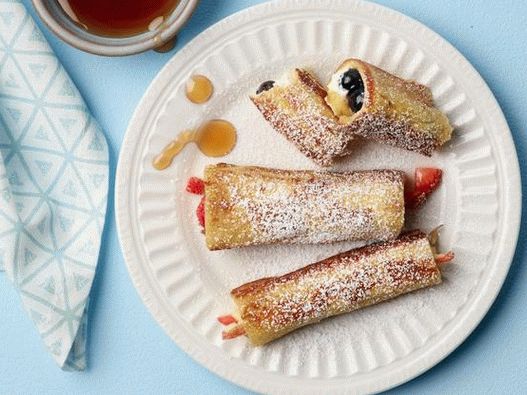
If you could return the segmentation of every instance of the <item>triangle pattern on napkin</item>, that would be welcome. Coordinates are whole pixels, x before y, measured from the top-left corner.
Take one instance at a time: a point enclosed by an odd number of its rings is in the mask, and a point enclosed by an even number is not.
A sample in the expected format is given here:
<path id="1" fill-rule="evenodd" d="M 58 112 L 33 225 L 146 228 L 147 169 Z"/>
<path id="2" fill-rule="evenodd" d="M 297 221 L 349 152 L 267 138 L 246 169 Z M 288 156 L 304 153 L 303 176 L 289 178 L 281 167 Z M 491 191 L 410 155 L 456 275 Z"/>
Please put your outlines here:
<path id="1" fill-rule="evenodd" d="M 0 0 L 0 265 L 18 290 L 25 309 L 33 322 L 50 354 L 64 370 L 83 370 L 86 366 L 86 331 L 89 294 L 95 273 L 106 212 L 108 188 L 108 148 L 105 138 L 87 109 L 79 93 L 21 2 Z"/>

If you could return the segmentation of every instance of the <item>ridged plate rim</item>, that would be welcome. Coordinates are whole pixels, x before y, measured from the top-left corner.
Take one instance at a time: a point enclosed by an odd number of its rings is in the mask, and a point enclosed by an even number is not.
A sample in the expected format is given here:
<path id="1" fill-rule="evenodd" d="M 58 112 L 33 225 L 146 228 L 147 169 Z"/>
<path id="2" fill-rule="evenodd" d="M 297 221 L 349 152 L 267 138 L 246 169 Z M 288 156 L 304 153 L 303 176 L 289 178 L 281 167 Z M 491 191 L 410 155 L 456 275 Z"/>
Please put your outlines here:
<path id="1" fill-rule="evenodd" d="M 206 367 L 223 377 L 245 387 L 262 392 L 291 392 L 300 388 L 308 392 L 331 390 L 342 392 L 373 392 L 387 389 L 410 379 L 433 366 L 456 348 L 472 331 L 487 312 L 498 293 L 508 271 L 514 252 L 519 230 L 521 207 L 521 188 L 518 162 L 512 138 L 504 117 L 494 97 L 482 79 L 463 56 L 442 38 L 419 23 L 399 13 L 375 4 L 358 1 L 336 1 L 329 6 L 321 1 L 301 1 L 289 0 L 258 5 L 230 16 L 202 33 L 170 60 L 150 86 L 133 116 L 122 146 L 116 177 L 116 216 L 120 241 L 131 278 L 144 303 L 159 323 L 181 348 Z M 287 12 L 292 10 L 315 9 L 358 9 L 371 15 L 377 22 L 396 23 L 399 28 L 419 32 L 420 39 L 432 42 L 458 67 L 467 79 L 467 86 L 475 87 L 481 92 L 481 101 L 485 102 L 487 111 L 493 113 L 494 129 L 503 131 L 500 143 L 495 152 L 503 173 L 508 175 L 507 190 L 499 191 L 505 210 L 500 222 L 507 224 L 507 228 L 498 231 L 500 239 L 495 242 L 504 246 L 495 255 L 495 259 L 480 279 L 477 295 L 472 295 L 470 306 L 465 305 L 460 313 L 462 319 L 430 349 L 420 352 L 404 365 L 393 368 L 381 378 L 360 380 L 351 383 L 349 379 L 313 379 L 301 387 L 300 379 L 257 370 L 229 357 L 219 349 L 213 350 L 204 347 L 202 337 L 192 333 L 187 323 L 179 317 L 175 319 L 167 314 L 171 306 L 156 286 L 154 277 L 148 270 L 136 216 L 137 189 L 132 188 L 137 184 L 138 171 L 134 171 L 139 163 L 138 143 L 143 126 L 151 113 L 157 113 L 164 104 L 161 98 L 166 96 L 165 88 L 172 76 L 170 70 L 171 66 L 197 48 L 210 44 L 215 38 L 255 19 L 279 13 L 287 17 Z"/>

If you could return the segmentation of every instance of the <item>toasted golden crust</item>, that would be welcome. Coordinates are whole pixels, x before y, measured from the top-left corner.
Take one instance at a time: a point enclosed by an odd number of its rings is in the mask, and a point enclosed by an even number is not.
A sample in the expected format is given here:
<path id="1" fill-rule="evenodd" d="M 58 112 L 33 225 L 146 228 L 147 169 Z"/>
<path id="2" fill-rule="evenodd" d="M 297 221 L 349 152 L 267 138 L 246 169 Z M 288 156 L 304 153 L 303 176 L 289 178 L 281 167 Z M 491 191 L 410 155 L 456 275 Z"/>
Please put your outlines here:
<path id="1" fill-rule="evenodd" d="M 387 240 L 395 238 L 401 231 L 404 220 L 404 191 L 403 172 L 388 170 L 379 170 L 341 173 L 331 172 L 295 171 L 219 164 L 205 168 L 205 233 L 207 246 L 211 251 L 250 245 L 280 243 L 326 243 L 344 240 Z"/>
<path id="2" fill-rule="evenodd" d="M 326 100 L 341 123 L 347 125 L 351 133 L 367 138 L 375 139 L 388 144 L 429 156 L 451 138 L 452 130 L 447 117 L 434 106 L 431 92 L 429 88 L 414 81 L 403 80 L 372 65 L 357 59 L 349 59 L 339 66 L 328 87 L 328 93 Z M 353 113 L 348 104 L 345 91 L 338 85 L 343 73 L 350 69 L 355 69 L 359 71 L 365 87 L 365 95 L 362 108 L 357 113 Z"/>
<path id="3" fill-rule="evenodd" d="M 275 83 L 275 87 L 250 97 L 253 102 L 273 128 L 283 135 L 290 141 L 305 155 L 321 166 L 328 166 L 332 165 L 334 158 L 348 154 L 348 146 L 353 137 L 345 126 L 339 124 L 337 119 L 325 101 L 326 92 L 324 88 L 308 71 L 297 69 L 290 74 L 289 79 L 285 84 Z"/>
<path id="4" fill-rule="evenodd" d="M 285 275 L 262 279 L 240 286 L 230 292 L 237 309 L 238 324 L 242 327 L 253 345 L 261 345 L 276 339 L 299 328 L 332 316 L 345 313 L 390 299 L 418 289 L 441 283 L 441 273 L 434 259 L 434 255 L 426 235 L 420 231 L 412 231 L 403 235 L 396 240 L 372 245 L 352 250 L 326 259 Z"/>

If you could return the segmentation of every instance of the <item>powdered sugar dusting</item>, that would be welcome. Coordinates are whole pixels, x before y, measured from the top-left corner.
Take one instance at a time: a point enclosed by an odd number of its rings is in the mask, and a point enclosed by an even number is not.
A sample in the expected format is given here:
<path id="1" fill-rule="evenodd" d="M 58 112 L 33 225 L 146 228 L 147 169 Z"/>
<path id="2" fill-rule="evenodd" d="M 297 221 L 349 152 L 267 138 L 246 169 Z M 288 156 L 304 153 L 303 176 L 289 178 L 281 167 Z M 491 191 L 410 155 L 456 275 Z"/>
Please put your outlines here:
<path id="1" fill-rule="evenodd" d="M 181 193 L 189 176 L 202 176 L 206 165 L 217 163 L 217 159 L 200 156 L 193 147 L 188 147 L 181 155 L 181 173 L 176 173 L 174 168 L 168 169 L 165 174 L 179 179 L 172 192 L 177 198 L 174 208 L 179 214 L 177 224 L 182 227 L 188 245 L 192 245 L 195 256 L 194 263 L 207 287 L 218 299 L 218 313 L 228 312 L 232 307 L 229 295 L 230 290 L 242 284 L 259 278 L 281 274 L 303 267 L 307 264 L 361 245 L 356 242 L 342 242 L 333 244 L 256 246 L 211 252 L 206 247 L 204 237 L 195 219 L 195 208 L 199 202 L 199 198 Z M 271 125 L 263 120 L 260 113 L 249 99 L 259 82 L 274 78 L 297 66 L 302 66 L 313 71 L 323 81 L 328 79 L 341 61 L 350 54 L 342 52 L 332 54 L 299 56 L 294 59 L 281 59 L 255 67 L 224 89 L 218 89 L 211 101 L 206 107 L 196 107 L 194 116 L 196 124 L 205 117 L 227 119 L 235 125 L 238 131 L 238 146 L 223 161 L 243 165 L 254 165 L 287 169 L 319 169 L 316 165 L 291 144 L 281 139 Z M 366 170 L 376 168 L 388 168 L 401 170 L 412 175 L 416 166 L 437 167 L 444 169 L 444 179 L 442 185 L 419 212 L 406 212 L 407 228 L 419 228 L 429 230 L 440 224 L 444 224 L 441 239 L 442 245 L 448 246 L 452 244 L 455 217 L 446 214 L 456 212 L 456 199 L 447 199 L 448 193 L 455 190 L 455 170 L 449 154 L 434 155 L 431 159 L 412 152 L 372 142 L 355 139 L 352 144 L 353 154 L 338 160 L 333 169 L 340 171 Z M 427 290 L 418 297 L 403 297 L 394 302 L 390 302 L 329 320 L 312 327 L 308 331 L 300 330 L 288 336 L 287 341 L 279 341 L 266 346 L 268 352 L 297 352 L 316 342 L 323 348 L 334 343 L 337 332 L 340 339 L 346 339 L 356 345 L 365 340 L 365 336 L 381 328 L 389 329 L 389 320 L 398 320 L 410 311 L 424 311 L 433 304 L 440 292 L 441 304 L 451 299 L 453 303 L 461 298 L 460 288 L 454 287 L 458 280 L 438 286 L 446 291 Z M 186 108 L 183 103 L 174 102 L 166 111 L 160 131 L 169 135 L 179 120 L 177 109 Z M 211 76 L 216 84 L 213 69 L 201 72 Z M 353 334 L 351 338 L 346 335 L 349 328 L 353 328 Z M 379 317 L 389 317 L 388 321 L 376 319 Z M 454 270 L 454 266 L 445 268 L 447 272 Z M 462 271 L 469 270 L 465 262 Z"/>
<path id="2" fill-rule="evenodd" d="M 459 328 L 460 308 L 479 300 L 482 274 L 507 264 L 494 259 L 505 247 L 496 243 L 504 233 L 500 220 L 509 189 L 502 196 L 501 146 L 492 145 L 494 138 L 508 135 L 501 121 L 487 123 L 487 115 L 496 110 L 495 104 L 481 97 L 482 91 L 472 78 L 464 79 L 466 69 L 455 71 L 445 51 L 432 48 L 435 39 L 405 41 L 411 34 L 411 29 L 390 23 L 366 26 L 373 18 L 358 16 L 343 2 L 338 11 L 327 4 L 322 13 L 304 10 L 285 15 L 274 14 L 262 29 L 261 20 L 238 19 L 244 28 L 229 36 L 210 35 L 195 57 L 186 55 L 171 63 L 157 82 L 156 94 L 171 95 L 165 109 L 157 107 L 147 114 L 142 106 L 134 124 L 138 136 L 148 136 L 144 147 L 132 147 L 135 154 L 125 155 L 122 169 L 144 160 L 138 173 L 129 179 L 141 178 L 139 198 L 129 203 L 137 205 L 141 218 L 134 217 L 135 206 L 129 206 L 137 247 L 144 246 L 147 256 L 136 257 L 135 282 L 157 297 L 147 300 L 155 316 L 160 319 L 162 310 L 169 312 L 170 334 L 182 345 L 199 338 L 199 352 L 210 353 L 209 366 L 217 371 L 221 353 L 236 360 L 235 365 L 254 372 L 244 383 L 253 381 L 263 391 L 266 372 L 274 371 L 281 382 L 273 387 L 278 391 L 287 383 L 306 383 L 303 389 L 326 378 L 338 378 L 351 392 L 364 376 L 374 378 L 403 360 L 416 362 L 434 344 L 445 341 L 445 324 Z M 183 192 L 188 176 L 202 176 L 205 165 L 218 162 L 199 154 L 194 146 L 187 146 L 172 168 L 156 175 L 151 170 L 151 160 L 180 130 L 193 127 L 208 119 L 218 118 L 232 121 L 239 133 L 237 147 L 223 161 L 240 165 L 253 165 L 289 169 L 317 169 L 317 165 L 275 132 L 249 99 L 261 81 L 270 80 L 296 67 L 306 67 L 325 83 L 343 59 L 359 55 L 363 59 L 404 77 L 428 83 L 434 92 L 442 92 L 438 103 L 443 110 L 455 107 L 454 118 L 471 122 L 457 122 L 454 140 L 430 158 L 374 142 L 358 142 L 351 155 L 336 161 L 335 169 L 348 171 L 377 168 L 400 169 L 412 174 L 416 166 L 441 167 L 445 173 L 442 186 L 419 212 L 407 213 L 407 227 L 428 230 L 444 223 L 440 240 L 443 250 L 454 247 L 457 261 L 442 269 L 444 280 L 442 284 L 306 327 L 263 347 L 251 347 L 245 338 L 222 343 L 216 316 L 233 311 L 229 290 L 254 279 L 283 274 L 357 246 L 354 242 L 312 245 L 281 245 L 259 246 L 212 252 L 208 251 L 194 213 L 200 198 Z M 194 73 L 206 74 L 214 83 L 215 93 L 207 104 L 200 106 L 190 105 L 184 95 L 185 78 Z M 198 285 L 202 291 L 195 298 L 187 300 L 185 291 Z M 424 51 L 425 57 L 418 67 L 410 67 L 419 51 Z M 208 303 L 207 312 L 196 317 L 204 303 Z M 477 175 L 489 168 L 493 169 L 486 178 Z M 161 244 L 169 244 L 169 250 L 160 251 Z M 462 103 L 457 99 L 462 95 L 468 99 Z M 194 277 L 185 276 L 192 270 Z"/>
<path id="3" fill-rule="evenodd" d="M 365 112 L 358 114 L 354 121 L 349 127 L 354 134 L 370 139 L 374 139 L 380 142 L 402 148 L 408 150 L 418 152 L 428 156 L 432 155 L 433 151 L 439 147 L 437 140 L 432 133 L 424 131 L 419 131 L 412 127 L 409 121 L 405 120 L 403 114 L 397 120 L 389 119 L 383 114 L 374 114 Z"/>
<path id="4" fill-rule="evenodd" d="M 181 193 L 189 176 L 202 176 L 205 165 L 217 163 L 217 160 L 200 155 L 191 146 L 182 153 L 182 165 L 178 172 L 173 168 L 164 173 L 171 177 L 178 177 L 172 193 L 178 197 L 174 207 L 179 219 L 172 222 L 182 228 L 186 244 L 192 247 L 194 257 L 192 261 L 202 280 L 217 302 L 216 314 L 225 314 L 233 309 L 229 292 L 240 285 L 259 278 L 283 274 L 344 251 L 360 246 L 360 242 L 342 242 L 333 244 L 256 246 L 210 252 L 206 247 L 204 237 L 197 224 L 194 211 L 199 201 L 198 197 Z M 299 65 L 314 71 L 321 81 L 329 80 L 331 73 L 349 53 L 340 52 L 335 54 L 298 56 L 293 59 L 281 59 L 256 66 L 222 89 L 218 89 L 208 106 L 193 108 L 195 124 L 205 118 L 219 118 L 231 121 L 238 130 L 238 146 L 223 160 L 230 163 L 288 169 L 320 169 L 294 146 L 281 139 L 271 125 L 264 120 L 249 98 L 261 81 L 272 79 Z M 416 314 L 421 317 L 433 306 L 441 305 L 447 310 L 459 304 L 466 295 L 463 281 L 472 278 L 482 267 L 470 255 L 462 254 L 458 259 L 463 265 L 454 264 L 443 270 L 447 278 L 441 285 L 390 301 L 348 314 L 339 316 L 290 334 L 285 338 L 269 344 L 261 351 L 265 354 L 297 355 L 300 362 L 299 375 L 305 371 L 301 361 L 309 360 L 309 352 L 316 343 L 318 351 L 312 351 L 318 355 L 336 344 L 345 344 L 348 349 L 358 350 L 380 331 L 390 332 L 395 325 L 408 326 L 408 317 Z M 446 248 L 452 245 L 455 226 L 458 199 L 455 197 L 457 174 L 452 156 L 448 151 L 428 158 L 418 154 L 374 142 L 355 139 L 352 143 L 353 154 L 336 161 L 333 170 L 346 171 L 386 168 L 402 170 L 411 175 L 416 167 L 438 167 L 444 170 L 443 184 L 419 212 L 406 212 L 407 229 L 418 228 L 428 231 L 440 224 L 444 224 L 440 242 Z M 183 103 L 174 102 L 167 110 L 160 134 L 170 134 L 182 115 L 175 110 L 186 108 Z M 216 86 L 213 69 L 202 72 L 212 77 Z"/>
<path id="5" fill-rule="evenodd" d="M 401 79 L 374 66 L 357 59 L 350 59 L 343 63 L 332 77 L 328 87 L 329 91 L 327 101 L 335 111 L 342 123 L 349 125 L 349 132 L 358 135 L 429 156 L 451 138 L 452 130 L 447 117 L 434 106 L 432 94 L 429 88 L 414 81 Z M 359 112 L 351 115 L 347 102 L 342 96 L 342 89 L 337 81 L 344 72 L 352 68 L 359 70 L 365 87 L 364 104 Z"/>
<path id="6" fill-rule="evenodd" d="M 323 166 L 331 166 L 334 158 L 348 154 L 347 146 L 353 137 L 346 127 L 339 124 L 336 118 L 324 101 L 325 91 L 313 76 L 306 71 L 297 69 L 293 73 L 289 83 L 276 84 L 274 88 L 252 97 L 254 103 L 268 122 L 279 132 L 296 145 L 300 151 L 317 163 Z"/>
<path id="7" fill-rule="evenodd" d="M 404 217 L 403 176 L 398 171 L 367 171 L 348 173 L 299 172 L 250 167 L 237 167 L 225 165 L 207 167 L 206 173 L 206 233 L 208 246 L 212 249 L 230 248 L 244 245 L 278 243 L 325 243 L 346 240 L 387 240 L 396 237 L 402 228 Z"/>
<path id="8" fill-rule="evenodd" d="M 334 315 L 340 314 L 383 301 L 414 290 L 439 283 L 441 277 L 426 236 L 421 232 L 412 232 L 395 241 L 371 246 L 341 254 L 280 277 L 268 278 L 246 284 L 232 291 L 233 297 L 237 303 L 242 324 L 253 342 L 260 344 L 274 339 L 292 330 Z"/>

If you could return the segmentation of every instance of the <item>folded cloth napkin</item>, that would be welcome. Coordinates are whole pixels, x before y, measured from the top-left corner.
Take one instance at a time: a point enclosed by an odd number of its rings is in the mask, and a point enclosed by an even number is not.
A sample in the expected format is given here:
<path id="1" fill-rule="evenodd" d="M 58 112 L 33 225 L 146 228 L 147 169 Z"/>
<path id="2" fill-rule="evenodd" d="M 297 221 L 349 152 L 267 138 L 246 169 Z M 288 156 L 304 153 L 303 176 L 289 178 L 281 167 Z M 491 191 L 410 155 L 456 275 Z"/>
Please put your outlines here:
<path id="1" fill-rule="evenodd" d="M 0 264 L 19 292 L 23 305 L 36 326 L 45 344 L 58 364 L 65 370 L 81 370 L 85 368 L 86 317 L 89 294 L 95 272 L 106 211 L 108 188 L 108 150 L 104 136 L 89 113 L 79 93 L 21 2 L 0 0 Z"/>

